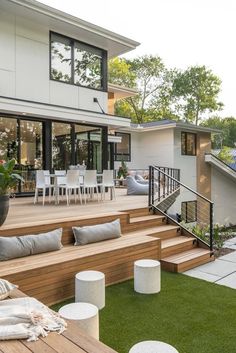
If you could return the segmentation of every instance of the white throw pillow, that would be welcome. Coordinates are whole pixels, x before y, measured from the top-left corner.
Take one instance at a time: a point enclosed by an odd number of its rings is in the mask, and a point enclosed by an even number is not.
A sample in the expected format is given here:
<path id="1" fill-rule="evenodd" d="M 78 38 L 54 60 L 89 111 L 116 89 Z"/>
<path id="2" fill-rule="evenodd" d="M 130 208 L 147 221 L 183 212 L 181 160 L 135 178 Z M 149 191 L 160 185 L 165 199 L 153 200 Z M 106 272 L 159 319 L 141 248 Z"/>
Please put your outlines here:
<path id="1" fill-rule="evenodd" d="M 15 285 L 6 280 L 2 279 L 0 279 L 0 300 L 2 300 L 8 297 L 11 291 L 12 291 L 16 288 L 18 288 L 19 287 Z"/>

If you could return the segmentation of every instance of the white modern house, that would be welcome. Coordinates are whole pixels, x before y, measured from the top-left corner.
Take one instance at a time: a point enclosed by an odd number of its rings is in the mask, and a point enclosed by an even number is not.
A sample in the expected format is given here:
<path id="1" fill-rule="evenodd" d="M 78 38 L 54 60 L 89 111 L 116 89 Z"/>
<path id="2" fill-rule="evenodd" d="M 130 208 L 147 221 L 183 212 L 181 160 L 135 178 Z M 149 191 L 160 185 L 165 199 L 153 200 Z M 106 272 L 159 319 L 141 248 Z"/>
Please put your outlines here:
<path id="1" fill-rule="evenodd" d="M 108 83 L 107 66 L 108 59 L 125 53 L 136 48 L 139 43 L 33 0 L 0 0 L 0 160 L 15 158 L 25 180 L 15 192 L 19 195 L 25 195 L 33 192 L 35 187 L 35 173 L 36 169 L 65 170 L 71 165 L 86 163 L 88 169 L 118 169 L 122 160 L 126 161 L 129 169 L 147 169 L 150 164 L 166 167 L 180 169 L 181 182 L 215 202 L 214 221 L 221 223 L 236 223 L 236 181 L 235 174 L 205 154 L 211 151 L 211 133 L 219 133 L 219 131 L 168 120 L 137 125 L 131 124 L 130 119 L 114 115 L 114 101 L 137 94 L 134 90 Z M 186 209 L 197 210 L 197 200 L 187 192 L 176 200 L 177 206 L 172 212 L 180 212 L 183 204 Z"/>

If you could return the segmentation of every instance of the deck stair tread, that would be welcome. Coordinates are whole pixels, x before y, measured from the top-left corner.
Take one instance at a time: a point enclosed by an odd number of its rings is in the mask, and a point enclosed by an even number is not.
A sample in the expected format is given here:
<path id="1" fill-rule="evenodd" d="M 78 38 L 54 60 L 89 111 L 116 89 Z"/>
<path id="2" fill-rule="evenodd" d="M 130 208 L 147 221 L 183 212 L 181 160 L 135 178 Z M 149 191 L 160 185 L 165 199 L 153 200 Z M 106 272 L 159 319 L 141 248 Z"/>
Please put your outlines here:
<path id="1" fill-rule="evenodd" d="M 181 236 L 177 236 L 172 238 L 167 239 L 163 239 L 161 242 L 161 248 L 164 249 L 168 248 L 169 247 L 175 246 L 180 244 L 189 243 L 193 242 L 195 239 L 194 237 L 187 237 Z"/>
<path id="2" fill-rule="evenodd" d="M 134 223 L 146 221 L 153 220 L 159 220 L 164 219 L 164 216 L 154 215 L 145 215 L 147 216 L 143 216 L 135 217 L 131 218 L 130 221 L 131 224 Z"/>
<path id="3" fill-rule="evenodd" d="M 176 231 L 180 228 L 178 226 L 168 225 L 158 225 L 160 226 L 150 227 L 126 233 L 129 235 L 150 235 L 164 232 L 174 230 L 172 231 Z M 125 231 L 123 234 L 126 235 Z"/>
<path id="4" fill-rule="evenodd" d="M 174 264 L 181 264 L 199 257 L 203 255 L 206 255 L 211 253 L 210 250 L 205 249 L 201 248 L 194 248 L 194 249 L 186 251 L 173 255 L 167 257 L 162 259 L 162 261 L 167 262 Z"/>

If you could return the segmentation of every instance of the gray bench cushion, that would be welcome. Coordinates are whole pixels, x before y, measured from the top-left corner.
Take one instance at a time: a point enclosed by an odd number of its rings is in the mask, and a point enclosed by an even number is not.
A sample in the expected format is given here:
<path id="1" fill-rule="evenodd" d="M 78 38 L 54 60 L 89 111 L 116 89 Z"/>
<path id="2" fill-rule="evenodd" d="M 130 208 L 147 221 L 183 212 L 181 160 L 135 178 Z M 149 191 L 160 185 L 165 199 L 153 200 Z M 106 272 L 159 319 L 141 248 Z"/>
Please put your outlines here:
<path id="1" fill-rule="evenodd" d="M 115 220 L 109 223 L 100 224 L 92 226 L 76 227 L 72 227 L 75 239 L 75 245 L 85 245 L 85 244 L 97 242 L 110 239 L 117 238 L 121 236 L 120 219 Z"/>
<path id="2" fill-rule="evenodd" d="M 62 246 L 61 242 L 62 232 L 62 228 L 60 228 L 47 233 L 43 233 L 35 235 L 29 235 L 13 237 L 0 237 L 0 261 L 2 261 L 21 257 L 52 251 L 59 250 Z"/>

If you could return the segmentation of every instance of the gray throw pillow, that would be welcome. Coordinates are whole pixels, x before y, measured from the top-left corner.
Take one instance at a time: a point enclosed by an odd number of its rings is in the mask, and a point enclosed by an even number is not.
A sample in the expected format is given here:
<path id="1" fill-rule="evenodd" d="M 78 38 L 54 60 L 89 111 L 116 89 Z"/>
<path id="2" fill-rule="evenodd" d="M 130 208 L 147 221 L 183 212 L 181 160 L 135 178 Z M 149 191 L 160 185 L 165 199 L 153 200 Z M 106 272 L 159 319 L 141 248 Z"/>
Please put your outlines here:
<path id="1" fill-rule="evenodd" d="M 35 235 L 30 235 L 11 237 L 0 237 L 0 261 L 4 261 L 7 260 L 41 253 L 58 250 L 62 247 L 61 241 L 62 233 L 62 228 L 60 228 L 47 233 L 43 233 Z"/>
<path id="2" fill-rule="evenodd" d="M 85 244 L 97 242 L 110 239 L 117 238 L 121 236 L 120 219 L 115 220 L 109 223 L 100 224 L 92 226 L 76 227 L 72 227 L 75 239 L 75 245 L 85 245 Z"/>

